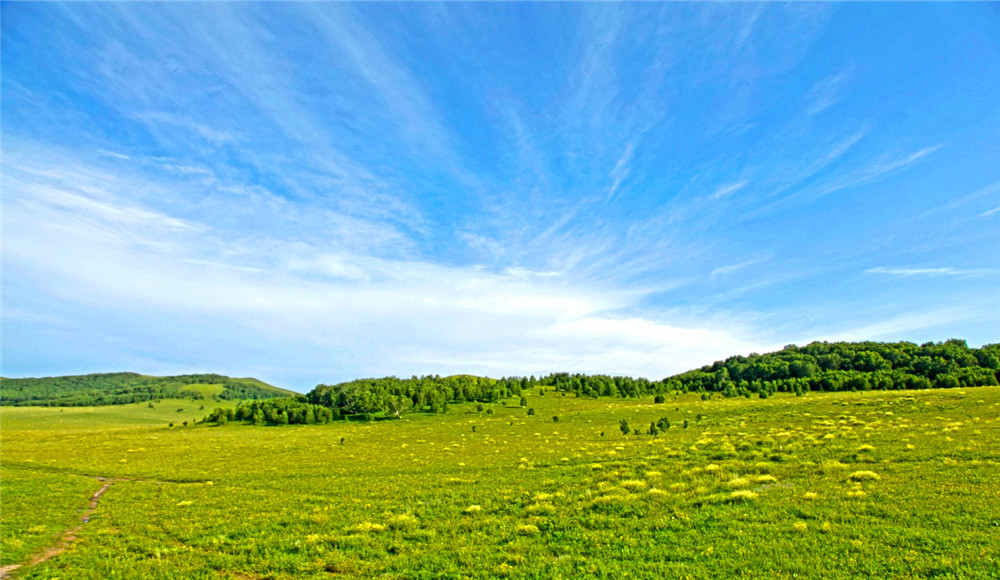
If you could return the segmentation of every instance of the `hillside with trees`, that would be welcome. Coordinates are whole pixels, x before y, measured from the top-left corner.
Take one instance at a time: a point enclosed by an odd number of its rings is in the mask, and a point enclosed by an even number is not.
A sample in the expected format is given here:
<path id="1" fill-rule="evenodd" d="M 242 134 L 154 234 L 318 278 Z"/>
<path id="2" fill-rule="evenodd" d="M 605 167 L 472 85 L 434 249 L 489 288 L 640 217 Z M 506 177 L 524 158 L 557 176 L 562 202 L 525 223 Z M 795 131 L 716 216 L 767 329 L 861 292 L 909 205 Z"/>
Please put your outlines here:
<path id="1" fill-rule="evenodd" d="M 362 379 L 331 385 L 321 384 L 307 394 L 277 403 L 254 403 L 209 419 L 264 424 L 322 423 L 343 418 L 396 418 L 407 412 L 444 413 L 449 405 L 466 402 L 493 403 L 520 397 L 520 406 L 527 406 L 527 396 L 554 392 L 579 397 L 637 398 L 654 395 L 659 403 L 668 392 L 699 392 L 704 398 L 745 396 L 766 398 L 779 391 L 802 395 L 814 391 L 907 390 L 988 386 L 997 385 L 1000 374 L 1000 343 L 971 349 L 963 339 L 921 344 L 866 342 L 814 342 L 802 347 L 791 345 L 773 353 L 734 356 L 694 370 L 658 380 L 620 376 L 555 373 L 540 377 L 507 377 L 496 379 L 468 375 Z"/>
<path id="2" fill-rule="evenodd" d="M 201 399 L 210 398 L 221 400 L 265 399 L 291 396 L 295 393 L 269 385 L 255 379 L 232 378 L 216 374 L 196 374 L 160 377 L 125 372 L 39 378 L 3 379 L 0 391 L 0 404 L 10 406 L 94 406 L 117 405 L 173 398 Z"/>
<path id="3" fill-rule="evenodd" d="M 728 397 L 734 396 L 767 395 L 777 392 L 793 392 L 799 394 L 815 391 L 913 390 L 918 389 L 996 386 L 1000 377 L 1000 344 L 990 344 L 977 349 L 968 347 L 964 340 L 953 339 L 943 342 L 931 342 L 918 345 L 907 342 L 890 343 L 868 342 L 815 342 L 803 347 L 789 345 L 780 351 L 762 355 L 738 356 L 668 378 L 664 382 L 668 390 L 716 392 Z"/>

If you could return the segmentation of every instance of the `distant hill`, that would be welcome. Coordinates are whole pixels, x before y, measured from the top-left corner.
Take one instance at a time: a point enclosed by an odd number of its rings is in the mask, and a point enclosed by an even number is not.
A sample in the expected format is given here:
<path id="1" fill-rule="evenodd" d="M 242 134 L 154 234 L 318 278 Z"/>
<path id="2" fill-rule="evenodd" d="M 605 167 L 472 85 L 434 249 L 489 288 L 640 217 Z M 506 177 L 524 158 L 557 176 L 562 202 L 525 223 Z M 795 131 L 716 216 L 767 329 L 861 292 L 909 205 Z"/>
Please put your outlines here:
<path id="1" fill-rule="evenodd" d="M 206 399 L 211 398 L 232 400 L 263 399 L 292 396 L 297 393 L 276 387 L 253 378 L 233 378 L 216 374 L 198 374 L 158 377 L 126 372 L 55 377 L 10 379 L 3 379 L 0 385 L 0 405 L 15 406 L 96 406 L 125 404 L 170 398 Z"/>

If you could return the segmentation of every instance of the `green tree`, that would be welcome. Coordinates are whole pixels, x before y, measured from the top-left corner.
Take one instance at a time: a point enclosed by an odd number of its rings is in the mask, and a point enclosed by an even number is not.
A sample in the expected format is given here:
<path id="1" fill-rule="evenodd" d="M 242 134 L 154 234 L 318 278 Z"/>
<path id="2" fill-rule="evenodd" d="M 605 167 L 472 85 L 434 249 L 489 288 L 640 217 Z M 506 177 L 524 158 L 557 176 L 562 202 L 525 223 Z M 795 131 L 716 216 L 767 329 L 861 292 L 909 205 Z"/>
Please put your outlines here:
<path id="1" fill-rule="evenodd" d="M 619 427 L 623 435 L 626 436 L 632 431 L 626 419 L 621 419 L 619 422 Z"/>

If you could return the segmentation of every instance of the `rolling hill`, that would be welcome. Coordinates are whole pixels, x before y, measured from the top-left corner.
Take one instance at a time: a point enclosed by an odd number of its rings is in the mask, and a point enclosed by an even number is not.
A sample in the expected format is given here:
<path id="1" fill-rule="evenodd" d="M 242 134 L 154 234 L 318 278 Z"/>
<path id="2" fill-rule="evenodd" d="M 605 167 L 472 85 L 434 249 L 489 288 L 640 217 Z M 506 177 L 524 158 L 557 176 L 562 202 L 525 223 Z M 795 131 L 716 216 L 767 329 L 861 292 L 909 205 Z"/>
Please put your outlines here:
<path id="1" fill-rule="evenodd" d="M 216 374 L 197 374 L 157 377 L 128 372 L 55 377 L 3 379 L 0 391 L 0 405 L 13 406 L 96 406 L 125 404 L 171 398 L 205 399 L 212 398 L 225 400 L 246 399 L 264 399 L 291 396 L 297 393 L 276 387 L 253 378 L 233 378 Z"/>

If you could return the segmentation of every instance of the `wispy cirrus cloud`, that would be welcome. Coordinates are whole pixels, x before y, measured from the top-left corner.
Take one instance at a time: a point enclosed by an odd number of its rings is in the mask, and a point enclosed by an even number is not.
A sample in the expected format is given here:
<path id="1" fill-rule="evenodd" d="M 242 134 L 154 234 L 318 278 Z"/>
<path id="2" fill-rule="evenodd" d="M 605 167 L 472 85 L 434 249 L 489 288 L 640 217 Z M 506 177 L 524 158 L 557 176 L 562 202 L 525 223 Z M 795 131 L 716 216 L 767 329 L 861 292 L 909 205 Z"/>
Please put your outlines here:
<path id="1" fill-rule="evenodd" d="M 628 143 L 624 151 L 612 170 L 609 175 L 613 182 L 607 193 L 607 197 L 609 200 L 615 197 L 623 180 L 626 179 L 629 173 L 629 164 L 633 155 L 635 144 L 635 140 Z"/>
<path id="2" fill-rule="evenodd" d="M 844 85 L 849 81 L 850 75 L 850 71 L 841 71 L 823 79 L 812 88 L 807 95 L 807 115 L 815 115 L 822 112 L 835 104 L 839 101 L 844 90 Z"/>
<path id="3" fill-rule="evenodd" d="M 48 166 L 54 175 L 32 170 L 30 164 L 6 165 L 5 208 L 5 265 L 8 274 L 42 281 L 42 298 L 78 304 L 97 311 L 142 313 L 148 329 L 193 312 L 203 314 L 202 332 L 265 332 L 276 341 L 274 356 L 297 361 L 297 350 L 333 349 L 325 377 L 285 372 L 284 381 L 315 381 L 341 377 L 336 367 L 351 360 L 352 373 L 478 372 L 510 374 L 545 371 L 553 366 L 589 372 L 625 371 L 659 377 L 734 350 L 752 349 L 751 344 L 723 327 L 689 327 L 643 316 L 623 316 L 619 313 L 635 306 L 644 293 L 593 283 L 557 272 L 512 267 L 500 270 L 444 265 L 417 259 L 387 259 L 330 244 L 241 236 L 202 222 L 179 218 L 126 199 L 131 188 L 158 190 L 165 186 L 132 179 L 100 184 L 64 159 L 65 165 Z M 72 184 L 53 176 L 73 174 Z M 446 352 L 452 363 L 440 366 Z"/>
<path id="4" fill-rule="evenodd" d="M 709 199 L 716 200 L 726 197 L 738 191 L 747 185 L 748 181 L 744 180 L 739 182 L 722 185 L 716 191 L 712 193 Z"/>
<path id="5" fill-rule="evenodd" d="M 728 275 L 752 266 L 759 264 L 768 260 L 770 258 L 765 258 L 755 258 L 733 264 L 717 267 L 712 270 L 710 274 L 710 278 L 714 278 Z"/>
<path id="6" fill-rule="evenodd" d="M 911 153 L 905 153 L 897 155 L 887 156 L 871 164 L 851 172 L 820 187 L 818 192 L 811 195 L 816 196 L 823 196 L 844 189 L 873 181 L 905 167 L 912 165 L 942 148 L 945 144 L 939 144 L 923 148 Z"/>

